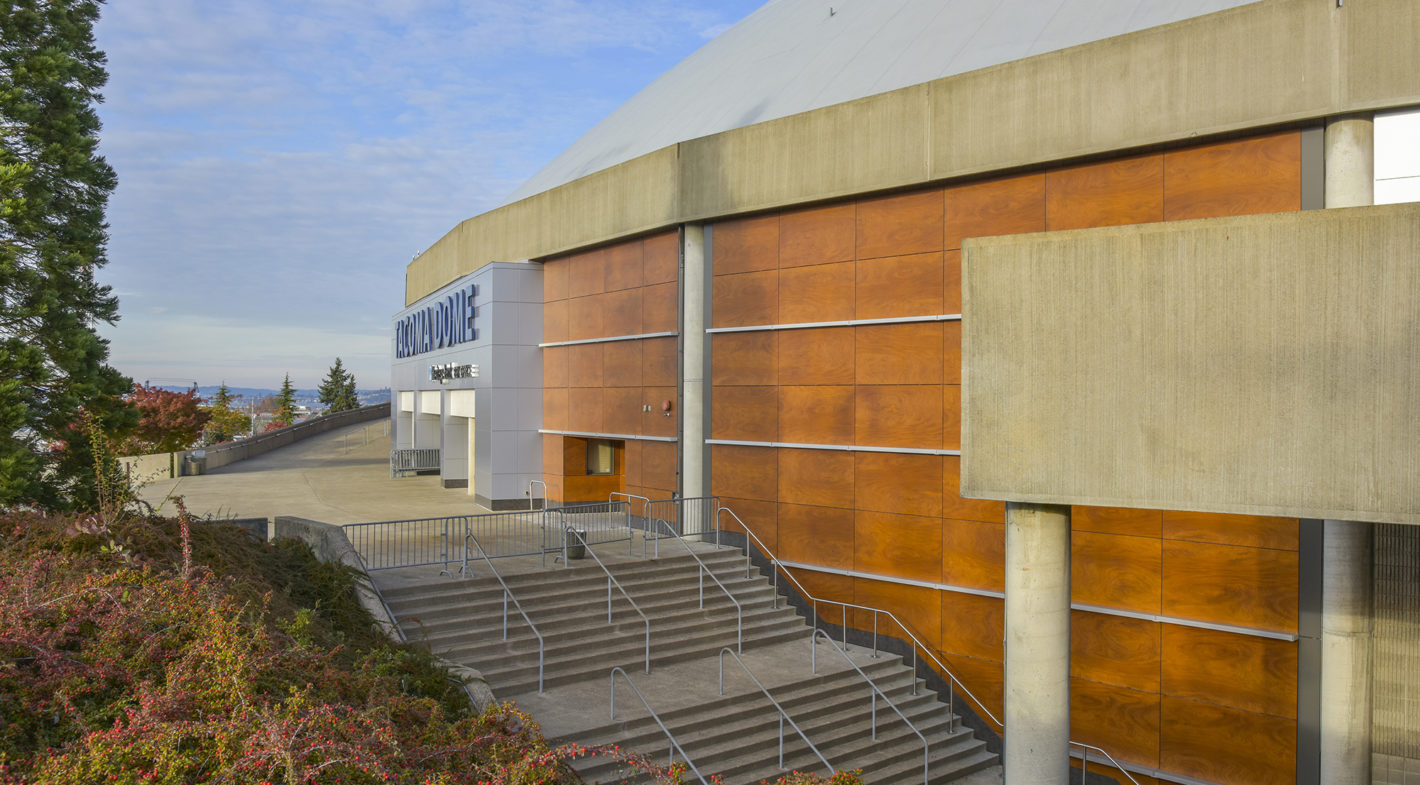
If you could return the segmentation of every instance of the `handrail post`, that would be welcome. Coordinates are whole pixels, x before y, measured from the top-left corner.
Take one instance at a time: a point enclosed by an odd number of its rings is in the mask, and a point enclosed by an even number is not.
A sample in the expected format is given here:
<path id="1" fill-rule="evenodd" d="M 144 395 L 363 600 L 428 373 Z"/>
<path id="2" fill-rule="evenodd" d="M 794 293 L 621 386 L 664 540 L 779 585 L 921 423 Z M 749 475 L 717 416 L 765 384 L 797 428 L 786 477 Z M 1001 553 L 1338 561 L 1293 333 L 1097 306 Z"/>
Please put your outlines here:
<path id="1" fill-rule="evenodd" d="M 873 615 L 873 632 L 872 657 L 874 659 L 878 658 L 878 620 L 879 614 L 875 611 Z"/>
<path id="2" fill-rule="evenodd" d="M 503 636 L 503 640 L 507 641 L 508 635 L 508 625 L 507 621 L 508 601 L 509 592 L 505 589 L 503 597 L 502 629 Z"/>

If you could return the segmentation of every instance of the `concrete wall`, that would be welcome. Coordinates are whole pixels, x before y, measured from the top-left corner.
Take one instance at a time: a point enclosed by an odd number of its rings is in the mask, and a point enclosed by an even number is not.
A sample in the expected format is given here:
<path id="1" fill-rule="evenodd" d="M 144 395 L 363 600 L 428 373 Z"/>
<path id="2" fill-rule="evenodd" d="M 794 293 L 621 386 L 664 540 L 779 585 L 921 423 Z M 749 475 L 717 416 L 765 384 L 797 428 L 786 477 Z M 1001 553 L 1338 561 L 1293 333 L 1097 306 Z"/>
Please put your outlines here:
<path id="1" fill-rule="evenodd" d="M 1420 341 L 1415 304 L 1420 301 L 1420 205 L 1409 204 L 1183 222 L 975 240 L 964 243 L 963 434 L 962 494 L 979 498 L 1420 524 Z"/>
<path id="2" fill-rule="evenodd" d="M 242 440 L 204 449 L 207 471 L 251 458 L 334 429 L 360 423 L 378 420 L 388 416 L 390 408 L 389 403 L 379 403 L 337 413 L 315 417 L 289 427 Z"/>
<path id="3" fill-rule="evenodd" d="M 1420 695 L 1414 690 L 1414 674 L 1420 671 L 1420 584 L 1415 580 L 1420 568 L 1420 528 L 1394 525 L 1375 526 L 1373 694 L 1373 781 L 1379 785 L 1404 785 L 1414 781 L 1420 770 Z"/>
<path id="4" fill-rule="evenodd" d="M 490 261 L 540 258 L 687 222 L 1098 155 L 1119 150 L 1194 141 L 1203 136 L 1306 121 L 1342 113 L 1420 104 L 1420 12 L 1412 0 L 1369 0 L 1344 4 L 1267 0 L 1242 7 L 685 142 L 462 222 L 407 267 L 405 300 L 410 303 Z"/>

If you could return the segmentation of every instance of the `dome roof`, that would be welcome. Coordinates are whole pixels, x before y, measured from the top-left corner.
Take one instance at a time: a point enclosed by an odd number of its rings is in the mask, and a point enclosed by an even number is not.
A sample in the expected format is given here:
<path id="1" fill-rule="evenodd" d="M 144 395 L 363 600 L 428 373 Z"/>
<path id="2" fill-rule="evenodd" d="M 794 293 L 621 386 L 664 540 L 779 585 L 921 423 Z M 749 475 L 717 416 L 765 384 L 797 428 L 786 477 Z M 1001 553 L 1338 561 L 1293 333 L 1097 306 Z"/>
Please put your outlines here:
<path id="1" fill-rule="evenodd" d="M 676 143 L 945 77 L 1248 4 L 1256 0 L 772 0 L 676 65 L 606 117 L 521 186 L 506 201 L 513 202 Z"/>

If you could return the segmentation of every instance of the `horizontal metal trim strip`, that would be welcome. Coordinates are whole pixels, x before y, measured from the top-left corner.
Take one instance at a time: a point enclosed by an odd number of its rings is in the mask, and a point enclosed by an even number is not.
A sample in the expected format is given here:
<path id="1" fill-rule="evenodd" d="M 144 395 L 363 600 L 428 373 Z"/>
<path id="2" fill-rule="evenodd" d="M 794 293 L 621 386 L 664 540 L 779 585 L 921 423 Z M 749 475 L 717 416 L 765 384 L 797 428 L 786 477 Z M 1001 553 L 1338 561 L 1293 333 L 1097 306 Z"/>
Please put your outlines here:
<path id="1" fill-rule="evenodd" d="M 924 323 L 962 320 L 961 314 L 941 314 L 925 316 L 833 321 L 802 323 L 754 325 L 748 326 L 710 328 L 705 331 L 712 334 L 723 333 L 786 330 L 892 324 Z"/>
<path id="2" fill-rule="evenodd" d="M 911 454 L 949 456 L 960 456 L 960 450 L 939 450 L 916 448 L 868 446 L 854 445 L 839 445 L 808 443 L 792 443 L 714 439 L 707 439 L 704 443 L 712 445 L 743 446 L 823 450 L 838 451 Z"/>
<path id="3" fill-rule="evenodd" d="M 678 336 L 678 331 L 616 336 L 590 339 L 584 339 L 568 341 L 544 342 L 536 345 L 540 348 L 556 347 L 625 341 Z"/>
<path id="4" fill-rule="evenodd" d="M 539 429 L 539 434 L 572 436 L 576 437 L 587 438 L 633 440 L 667 442 L 678 442 L 678 437 L 667 437 L 640 435 L 571 431 L 559 430 Z"/>
<path id="5" fill-rule="evenodd" d="M 1286 641 L 1298 641 L 1298 635 L 1261 629 L 1207 622 L 1078 603 L 1071 603 L 1071 609 L 1102 614 L 1232 633 Z M 1003 592 L 966 587 L 942 583 L 917 580 L 804 563 L 784 561 L 779 563 L 787 567 L 818 572 L 940 590 L 944 591 L 1005 599 Z"/>

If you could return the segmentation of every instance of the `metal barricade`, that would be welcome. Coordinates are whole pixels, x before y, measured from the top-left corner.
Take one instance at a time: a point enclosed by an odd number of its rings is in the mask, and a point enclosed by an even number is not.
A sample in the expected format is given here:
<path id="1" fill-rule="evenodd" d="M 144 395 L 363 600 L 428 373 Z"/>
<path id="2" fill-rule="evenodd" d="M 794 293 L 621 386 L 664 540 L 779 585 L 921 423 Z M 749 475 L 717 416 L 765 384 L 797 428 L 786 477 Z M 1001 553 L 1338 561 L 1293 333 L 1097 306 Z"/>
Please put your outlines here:
<path id="1" fill-rule="evenodd" d="M 476 537 L 482 544 L 488 557 L 495 558 L 522 556 L 536 556 L 542 554 L 546 547 L 544 530 L 546 521 L 544 511 L 522 511 L 499 512 L 465 516 L 465 531 L 459 534 L 470 534 Z"/>
<path id="2" fill-rule="evenodd" d="M 406 474 L 424 471 L 438 471 L 441 466 L 441 450 L 436 449 L 399 449 L 391 450 L 390 463 L 391 476 L 396 477 Z"/>
<path id="3" fill-rule="evenodd" d="M 440 574 L 452 574 L 450 564 L 465 561 L 461 544 L 465 530 L 465 518 L 461 516 L 350 524 L 343 525 L 346 536 L 363 560 L 368 571 L 372 571 L 420 566 L 443 565 Z"/>
<path id="4" fill-rule="evenodd" d="M 717 530 L 720 502 L 719 497 L 710 496 L 654 500 L 645 505 L 647 540 L 666 536 L 695 537 L 712 542 Z M 647 546 L 643 539 L 643 552 Z"/>
<path id="5" fill-rule="evenodd" d="M 628 541 L 628 555 L 632 536 L 629 514 L 630 503 L 626 501 L 608 501 L 606 502 L 580 503 L 551 508 L 547 510 L 547 527 L 558 538 L 568 527 L 579 531 L 587 545 L 600 545 Z M 563 541 L 545 542 L 545 546 L 554 551 L 562 549 Z"/>

